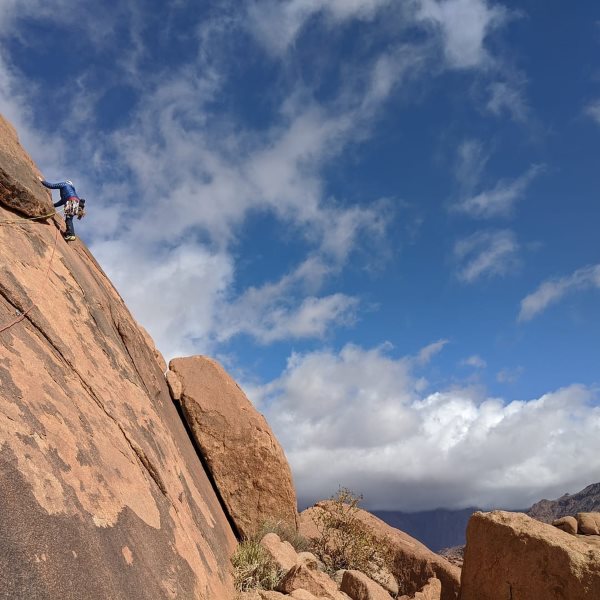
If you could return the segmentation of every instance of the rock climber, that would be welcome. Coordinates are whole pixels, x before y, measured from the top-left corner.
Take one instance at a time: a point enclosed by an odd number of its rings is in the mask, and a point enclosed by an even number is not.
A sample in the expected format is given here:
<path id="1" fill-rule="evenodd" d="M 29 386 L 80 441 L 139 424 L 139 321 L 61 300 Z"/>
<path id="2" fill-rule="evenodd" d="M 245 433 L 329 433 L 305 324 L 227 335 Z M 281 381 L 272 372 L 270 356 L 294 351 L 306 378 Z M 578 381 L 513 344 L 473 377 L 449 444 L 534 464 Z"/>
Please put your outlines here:
<path id="1" fill-rule="evenodd" d="M 77 193 L 72 181 L 68 180 L 63 182 L 55 183 L 50 183 L 42 178 L 39 178 L 40 182 L 48 189 L 60 189 L 60 200 L 54 204 L 54 207 L 64 206 L 64 212 L 66 227 L 66 231 L 63 238 L 67 241 L 72 241 L 76 239 L 73 223 L 73 219 L 76 215 L 79 221 L 85 214 L 85 199 L 77 197 Z"/>

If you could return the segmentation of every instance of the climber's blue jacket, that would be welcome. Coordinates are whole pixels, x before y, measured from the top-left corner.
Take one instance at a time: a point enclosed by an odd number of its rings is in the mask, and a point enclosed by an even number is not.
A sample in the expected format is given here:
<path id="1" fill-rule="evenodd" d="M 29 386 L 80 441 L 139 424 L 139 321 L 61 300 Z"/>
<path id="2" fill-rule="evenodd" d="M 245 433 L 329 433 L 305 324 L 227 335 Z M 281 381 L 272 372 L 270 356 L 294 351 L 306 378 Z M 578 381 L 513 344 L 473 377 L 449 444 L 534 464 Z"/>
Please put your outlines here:
<path id="1" fill-rule="evenodd" d="M 78 198 L 75 188 L 73 184 L 70 180 L 53 184 L 44 180 L 40 182 L 46 187 L 52 189 L 60 189 L 60 194 L 61 200 L 67 200 L 73 197 Z"/>

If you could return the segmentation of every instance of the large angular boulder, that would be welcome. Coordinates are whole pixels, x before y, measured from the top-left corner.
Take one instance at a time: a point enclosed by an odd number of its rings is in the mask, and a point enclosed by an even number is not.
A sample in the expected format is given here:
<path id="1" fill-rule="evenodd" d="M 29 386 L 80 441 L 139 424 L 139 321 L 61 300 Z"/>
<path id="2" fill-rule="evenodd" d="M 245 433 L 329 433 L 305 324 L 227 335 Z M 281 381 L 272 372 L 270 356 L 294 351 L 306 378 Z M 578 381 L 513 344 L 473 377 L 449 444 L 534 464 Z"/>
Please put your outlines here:
<path id="1" fill-rule="evenodd" d="M 0 328 L 31 307 L 25 318 L 0 333 L 0 597 L 10 599 L 98 599 L 157 600 L 173 598 L 234 598 L 229 558 L 236 544 L 235 537 L 168 392 L 158 355 L 106 276 L 81 241 L 68 245 L 56 232 L 55 222 L 33 222 L 26 226 L 0 226 Z M 50 199 L 36 181 L 37 171 L 5 121 L 0 121 L 0 221 L 19 218 L 15 210 L 31 215 L 46 211 Z"/>
<path id="2" fill-rule="evenodd" d="M 54 212 L 50 194 L 41 184 L 38 179 L 41 174 L 31 159 L 24 151 L 19 143 L 17 133 L 11 124 L 0 115 L 0 205 L 15 211 L 27 217 L 37 217 Z"/>
<path id="3" fill-rule="evenodd" d="M 559 519 L 553 520 L 552 525 L 572 535 L 577 535 L 578 529 L 578 523 L 576 518 L 571 516 L 567 516 Z"/>
<path id="4" fill-rule="evenodd" d="M 345 600 L 346 596 L 338 590 L 336 583 L 323 572 L 310 569 L 301 563 L 289 570 L 278 585 L 277 590 L 283 593 L 290 594 L 299 589 L 305 590 L 320 598 L 324 598 L 328 600 Z"/>
<path id="5" fill-rule="evenodd" d="M 467 541 L 461 586 L 461 600 L 502 600 L 509 598 L 524 600 L 597 600 L 600 596 L 600 549 L 588 543 L 585 538 L 575 537 L 552 526 L 533 519 L 524 514 L 498 511 L 488 513 L 476 512 L 470 519 L 467 530 Z"/>
<path id="6" fill-rule="evenodd" d="M 363 573 L 356 570 L 345 570 L 341 582 L 340 590 L 344 592 L 353 600 L 390 600 L 390 595 L 386 590 Z"/>
<path id="7" fill-rule="evenodd" d="M 242 537 L 251 536 L 266 520 L 280 520 L 297 528 L 296 494 L 289 465 L 282 448 L 264 418 L 254 407 L 237 384 L 215 360 L 202 356 L 173 359 L 168 366 L 181 383 L 180 402 L 181 409 L 230 516 Z"/>
<path id="8" fill-rule="evenodd" d="M 295 566 L 298 561 L 299 557 L 292 545 L 286 541 L 282 541 L 278 535 L 274 533 L 268 533 L 261 539 L 260 544 L 267 552 L 271 557 L 273 561 L 281 570 L 286 572 L 294 566 Z"/>
<path id="9" fill-rule="evenodd" d="M 437 578 L 430 578 L 427 584 L 419 591 L 412 596 L 403 595 L 397 599 L 399 600 L 440 600 L 442 588 L 441 583 Z"/>
<path id="10" fill-rule="evenodd" d="M 454 600 L 458 597 L 460 585 L 460 569 L 451 564 L 447 560 L 430 550 L 417 540 L 405 533 L 390 526 L 365 510 L 358 509 L 357 514 L 363 524 L 368 527 L 379 541 L 386 540 L 391 546 L 394 554 L 392 573 L 397 582 L 400 594 L 412 595 L 421 590 L 433 576 L 437 578 L 442 582 L 442 600 Z M 319 534 L 315 521 L 318 511 L 327 510 L 331 503 L 327 500 L 307 509 L 300 514 L 300 533 L 307 538 L 316 538 Z"/>

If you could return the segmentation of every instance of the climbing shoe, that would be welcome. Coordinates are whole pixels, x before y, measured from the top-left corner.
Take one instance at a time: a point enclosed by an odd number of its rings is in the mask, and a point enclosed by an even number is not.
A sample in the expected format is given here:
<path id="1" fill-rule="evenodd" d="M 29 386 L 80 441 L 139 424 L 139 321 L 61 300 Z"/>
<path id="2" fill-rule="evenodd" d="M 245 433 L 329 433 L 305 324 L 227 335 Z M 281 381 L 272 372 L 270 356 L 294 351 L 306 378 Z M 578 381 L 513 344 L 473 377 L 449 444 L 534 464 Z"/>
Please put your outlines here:
<path id="1" fill-rule="evenodd" d="M 73 241 L 77 239 L 76 236 L 72 235 L 65 235 L 64 237 L 65 241 Z"/>

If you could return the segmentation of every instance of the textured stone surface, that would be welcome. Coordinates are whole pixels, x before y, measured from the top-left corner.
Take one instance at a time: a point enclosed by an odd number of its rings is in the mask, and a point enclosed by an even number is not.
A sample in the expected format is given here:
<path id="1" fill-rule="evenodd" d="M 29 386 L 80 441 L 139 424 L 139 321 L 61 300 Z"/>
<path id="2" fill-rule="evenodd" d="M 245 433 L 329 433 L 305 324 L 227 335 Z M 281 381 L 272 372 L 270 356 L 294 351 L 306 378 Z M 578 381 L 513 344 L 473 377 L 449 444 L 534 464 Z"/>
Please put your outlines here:
<path id="1" fill-rule="evenodd" d="M 180 380 L 177 374 L 170 370 L 166 371 L 166 379 L 172 399 L 175 401 L 180 401 L 182 392 L 182 385 Z"/>
<path id="2" fill-rule="evenodd" d="M 233 598 L 229 559 L 236 540 L 172 402 L 155 353 L 108 279 L 80 240 L 69 246 L 60 236 L 47 282 L 45 278 L 57 230 L 53 221 L 25 226 L 0 226 L 0 326 L 34 303 L 26 319 L 0 334 L 0 593 L 3 598 L 92 600 L 110 598 L 115 600 Z M 0 163 L 2 186 L 33 186 L 37 172 L 3 121 L 0 125 Z M 26 207 L 21 196 L 14 208 L 45 211 L 48 197 L 42 190 Z M 13 219 L 16 214 L 0 207 L 0 219 Z"/>
<path id="3" fill-rule="evenodd" d="M 302 552 L 297 554 L 297 563 L 304 565 L 311 570 L 324 570 L 324 566 L 317 558 L 313 553 L 309 552 Z"/>
<path id="4" fill-rule="evenodd" d="M 345 570 L 343 574 L 340 590 L 346 593 L 353 600 L 389 600 L 390 596 L 388 592 L 362 572 L 355 570 Z"/>
<path id="5" fill-rule="evenodd" d="M 287 571 L 293 567 L 298 561 L 298 555 L 291 544 L 286 541 L 282 541 L 276 533 L 268 533 L 261 539 L 260 543 L 270 555 L 275 563 L 283 570 Z"/>
<path id="6" fill-rule="evenodd" d="M 254 407 L 237 384 L 215 360 L 201 356 L 173 359 L 168 366 L 180 379 L 182 386 L 181 404 L 184 415 L 209 468 L 223 500 L 241 535 L 249 538 L 267 520 L 281 520 L 297 528 L 296 495 L 289 466 L 282 448 L 264 418 Z"/>
<path id="7" fill-rule="evenodd" d="M 431 578 L 421 591 L 417 592 L 414 597 L 415 600 L 440 600 L 441 596 L 442 586 L 441 582 L 436 578 Z"/>
<path id="8" fill-rule="evenodd" d="M 600 513 L 596 512 L 581 512 L 576 514 L 576 518 L 579 533 L 585 535 L 600 535 Z"/>
<path id="9" fill-rule="evenodd" d="M 323 572 L 311 570 L 303 565 L 296 565 L 287 573 L 277 587 L 278 591 L 288 594 L 298 589 L 303 589 L 318 597 L 323 597 L 329 600 L 341 600 L 345 597 L 338 590 L 336 583 Z"/>
<path id="10" fill-rule="evenodd" d="M 287 598 L 292 598 L 295 600 L 321 600 L 322 597 L 318 597 L 314 595 L 306 590 L 302 589 L 298 589 L 293 591 Z"/>
<path id="11" fill-rule="evenodd" d="M 597 600 L 600 596 L 600 550 L 582 539 L 568 534 L 550 525 L 539 522 L 524 514 L 499 511 L 488 513 L 475 513 L 470 520 L 467 531 L 467 543 L 462 574 L 461 600 L 502 600 L 509 598 L 524 600 Z"/>
<path id="12" fill-rule="evenodd" d="M 41 174 L 33 162 L 20 145 L 17 134 L 12 125 L 0 115 L 0 205 L 16 211 L 22 215 L 32 217 L 44 215 L 54 212 L 50 194 L 41 184 L 38 179 Z M 4 214 L 3 219 L 11 216 Z"/>
<path id="13" fill-rule="evenodd" d="M 566 516 L 568 517 L 563 517 L 552 522 L 552 525 L 572 535 L 576 535 L 578 530 L 578 525 L 576 517 Z"/>
<path id="14" fill-rule="evenodd" d="M 363 510 L 359 510 L 358 514 L 362 522 L 372 530 L 376 537 L 382 540 L 387 538 L 394 551 L 394 564 L 392 572 L 398 584 L 400 594 L 412 595 L 421 590 L 431 577 L 437 577 L 442 583 L 442 600 L 453 600 L 458 597 L 460 582 L 460 569 L 450 563 L 442 557 L 436 554 L 412 537 L 388 525 L 378 518 Z M 308 538 L 315 538 L 318 534 L 314 521 L 315 511 L 327 509 L 328 502 L 322 502 L 300 513 L 300 533 Z"/>

